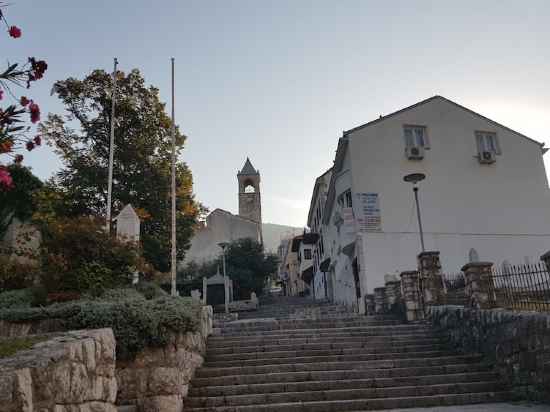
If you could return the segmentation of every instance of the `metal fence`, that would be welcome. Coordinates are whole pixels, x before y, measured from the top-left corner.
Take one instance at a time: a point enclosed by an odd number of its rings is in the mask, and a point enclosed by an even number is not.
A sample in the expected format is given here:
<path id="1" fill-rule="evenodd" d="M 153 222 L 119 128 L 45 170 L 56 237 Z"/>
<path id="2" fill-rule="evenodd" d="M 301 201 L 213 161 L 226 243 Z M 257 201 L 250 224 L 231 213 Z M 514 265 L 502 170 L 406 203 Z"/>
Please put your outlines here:
<path id="1" fill-rule="evenodd" d="M 492 281 L 490 285 L 498 306 L 504 308 L 520 310 L 550 311 L 550 274 L 547 267 L 543 262 L 538 264 L 518 265 L 519 266 L 506 265 L 501 268 L 493 268 L 492 275 Z"/>
<path id="2" fill-rule="evenodd" d="M 445 303 L 452 305 L 465 305 L 467 300 L 465 292 L 465 278 L 463 272 L 452 274 L 443 274 L 443 281 L 446 293 L 445 296 Z"/>

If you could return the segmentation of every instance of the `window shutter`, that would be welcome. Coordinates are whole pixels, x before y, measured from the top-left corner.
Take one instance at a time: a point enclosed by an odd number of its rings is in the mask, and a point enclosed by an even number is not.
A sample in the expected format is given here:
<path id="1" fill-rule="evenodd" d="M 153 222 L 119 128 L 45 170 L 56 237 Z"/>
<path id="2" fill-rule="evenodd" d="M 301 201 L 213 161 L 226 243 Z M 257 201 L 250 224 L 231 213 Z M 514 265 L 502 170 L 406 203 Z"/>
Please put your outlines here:
<path id="1" fill-rule="evenodd" d="M 407 128 L 404 129 L 404 133 L 405 143 L 406 148 L 409 148 L 414 146 L 414 138 L 412 129 L 407 127 Z"/>
<path id="2" fill-rule="evenodd" d="M 479 133 L 476 133 L 475 138 L 476 136 L 476 141 L 478 154 L 481 154 L 484 150 L 483 139 L 483 135 Z"/>
<path id="3" fill-rule="evenodd" d="M 430 149 L 430 142 L 427 130 L 427 128 L 423 128 L 423 132 L 424 146 L 425 149 Z"/>

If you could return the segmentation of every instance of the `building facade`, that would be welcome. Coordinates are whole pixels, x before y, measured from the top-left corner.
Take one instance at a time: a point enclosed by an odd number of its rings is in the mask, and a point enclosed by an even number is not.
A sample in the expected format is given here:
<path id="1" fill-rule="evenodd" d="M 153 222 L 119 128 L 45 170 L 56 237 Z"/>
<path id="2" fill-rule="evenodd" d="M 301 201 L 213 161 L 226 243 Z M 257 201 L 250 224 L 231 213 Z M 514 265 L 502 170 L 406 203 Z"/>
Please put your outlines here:
<path id="1" fill-rule="evenodd" d="M 411 173 L 423 173 L 427 178 L 418 184 L 426 250 L 440 250 L 443 272 L 456 272 L 471 259 L 491 261 L 498 265 L 508 262 L 535 262 L 541 254 L 550 248 L 550 194 L 542 157 L 546 150 L 542 144 L 468 109 L 441 96 L 435 96 L 424 101 L 345 132 L 339 140 L 320 226 L 311 221 L 317 202 L 312 200 L 308 225 L 323 235 L 323 243 L 316 245 L 316 252 L 331 260 L 320 272 L 326 276 L 328 298 L 364 310 L 364 296 L 383 284 L 385 276 L 416 268 L 416 256 L 421 250 L 412 186 L 402 178 Z"/>

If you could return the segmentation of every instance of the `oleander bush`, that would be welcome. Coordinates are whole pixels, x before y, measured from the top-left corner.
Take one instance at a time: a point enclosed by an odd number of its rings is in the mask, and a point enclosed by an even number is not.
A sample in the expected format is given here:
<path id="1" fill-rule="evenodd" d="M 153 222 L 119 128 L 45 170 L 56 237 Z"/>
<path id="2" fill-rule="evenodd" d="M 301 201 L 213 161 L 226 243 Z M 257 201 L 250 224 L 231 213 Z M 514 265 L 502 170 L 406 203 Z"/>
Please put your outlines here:
<path id="1" fill-rule="evenodd" d="M 147 346 L 160 347 L 168 343 L 169 332 L 194 332 L 198 331 L 201 307 L 188 298 L 166 296 L 149 300 L 139 297 L 134 294 L 123 289 L 103 298 L 97 299 L 81 300 L 52 305 L 44 307 L 24 307 L 0 308 L 0 319 L 12 322 L 26 322 L 53 319 L 60 320 L 64 330 L 112 328 L 117 342 L 117 359 L 130 359 Z M 120 299 L 121 295 L 126 295 L 125 299 Z"/>

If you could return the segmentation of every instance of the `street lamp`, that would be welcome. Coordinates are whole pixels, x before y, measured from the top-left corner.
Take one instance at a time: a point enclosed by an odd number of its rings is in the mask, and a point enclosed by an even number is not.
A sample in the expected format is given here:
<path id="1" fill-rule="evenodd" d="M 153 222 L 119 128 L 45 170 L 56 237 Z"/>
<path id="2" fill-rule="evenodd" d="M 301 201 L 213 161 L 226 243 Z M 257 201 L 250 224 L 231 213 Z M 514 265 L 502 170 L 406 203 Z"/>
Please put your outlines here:
<path id="1" fill-rule="evenodd" d="M 416 205 L 417 214 L 419 229 L 420 237 L 422 252 L 426 251 L 425 250 L 424 240 L 420 209 L 419 207 L 418 192 L 418 188 L 417 184 L 426 178 L 425 174 L 419 173 L 412 173 L 404 176 L 403 180 L 413 184 L 413 189 Z"/>
<path id="2" fill-rule="evenodd" d="M 228 302 L 228 288 L 226 274 L 226 270 L 225 251 L 226 249 L 229 244 L 226 242 L 221 242 L 217 244 L 222 250 L 223 273 L 224 285 L 224 297 L 225 313 L 229 313 Z"/>

